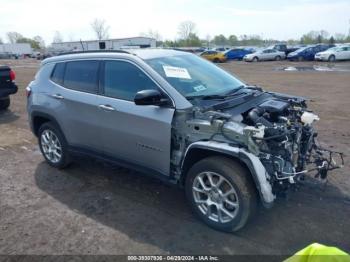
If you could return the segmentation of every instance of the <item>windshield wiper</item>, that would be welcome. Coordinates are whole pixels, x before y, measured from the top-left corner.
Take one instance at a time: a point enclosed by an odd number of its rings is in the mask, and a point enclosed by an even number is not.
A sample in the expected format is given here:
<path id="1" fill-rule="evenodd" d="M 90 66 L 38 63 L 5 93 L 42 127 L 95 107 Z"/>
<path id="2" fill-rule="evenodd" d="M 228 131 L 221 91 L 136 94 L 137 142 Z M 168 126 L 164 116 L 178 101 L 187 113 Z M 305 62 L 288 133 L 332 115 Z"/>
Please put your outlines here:
<path id="1" fill-rule="evenodd" d="M 186 96 L 186 99 L 191 100 L 195 99 L 208 100 L 224 100 L 230 97 L 236 96 L 238 91 L 245 87 L 243 84 L 242 86 L 240 86 L 235 89 L 231 90 L 228 92 L 224 94 L 205 95 L 191 96 Z M 241 94 L 240 92 L 239 94 Z"/>

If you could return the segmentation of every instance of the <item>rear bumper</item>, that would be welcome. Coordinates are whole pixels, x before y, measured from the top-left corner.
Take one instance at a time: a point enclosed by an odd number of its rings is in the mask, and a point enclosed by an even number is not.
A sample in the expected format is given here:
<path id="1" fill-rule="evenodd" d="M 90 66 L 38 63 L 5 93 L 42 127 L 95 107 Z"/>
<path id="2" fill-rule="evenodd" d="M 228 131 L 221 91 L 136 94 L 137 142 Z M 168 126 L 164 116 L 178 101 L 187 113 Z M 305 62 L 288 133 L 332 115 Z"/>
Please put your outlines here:
<path id="1" fill-rule="evenodd" d="M 7 96 L 17 93 L 18 89 L 17 85 L 16 85 L 12 83 L 13 84 L 11 84 L 4 86 L 0 86 L 0 99 L 5 97 L 9 97 Z"/>

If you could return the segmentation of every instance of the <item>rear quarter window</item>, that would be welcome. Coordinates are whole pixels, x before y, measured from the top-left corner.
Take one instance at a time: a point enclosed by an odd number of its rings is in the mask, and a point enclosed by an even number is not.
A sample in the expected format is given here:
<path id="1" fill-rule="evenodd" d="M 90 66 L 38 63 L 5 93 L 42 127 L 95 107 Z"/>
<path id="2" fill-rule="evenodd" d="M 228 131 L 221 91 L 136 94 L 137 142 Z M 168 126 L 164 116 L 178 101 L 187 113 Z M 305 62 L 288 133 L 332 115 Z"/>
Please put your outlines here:
<path id="1" fill-rule="evenodd" d="M 51 76 L 51 80 L 56 83 L 62 85 L 63 83 L 64 74 L 65 68 L 65 63 L 57 63 L 54 68 Z"/>

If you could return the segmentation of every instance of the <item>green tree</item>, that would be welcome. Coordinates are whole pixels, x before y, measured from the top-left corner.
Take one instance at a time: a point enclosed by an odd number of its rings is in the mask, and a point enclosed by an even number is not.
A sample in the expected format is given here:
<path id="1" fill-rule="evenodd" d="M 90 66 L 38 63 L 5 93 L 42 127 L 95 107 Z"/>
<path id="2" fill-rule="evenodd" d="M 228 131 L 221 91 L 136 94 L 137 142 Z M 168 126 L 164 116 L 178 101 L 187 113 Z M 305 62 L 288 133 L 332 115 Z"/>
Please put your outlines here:
<path id="1" fill-rule="evenodd" d="M 228 38 L 228 43 L 232 46 L 238 45 L 238 39 L 236 35 L 230 35 Z"/>
<path id="2" fill-rule="evenodd" d="M 329 40 L 329 44 L 334 44 L 335 42 L 335 40 L 333 36 L 331 36 Z"/>
<path id="3" fill-rule="evenodd" d="M 29 43 L 33 49 L 41 49 L 40 43 L 36 41 L 35 40 L 30 38 L 23 37 L 19 39 L 18 38 L 17 43 Z"/>
<path id="4" fill-rule="evenodd" d="M 222 34 L 215 36 L 212 42 L 216 45 L 223 46 L 227 44 L 228 42 L 228 41 L 224 35 Z"/>

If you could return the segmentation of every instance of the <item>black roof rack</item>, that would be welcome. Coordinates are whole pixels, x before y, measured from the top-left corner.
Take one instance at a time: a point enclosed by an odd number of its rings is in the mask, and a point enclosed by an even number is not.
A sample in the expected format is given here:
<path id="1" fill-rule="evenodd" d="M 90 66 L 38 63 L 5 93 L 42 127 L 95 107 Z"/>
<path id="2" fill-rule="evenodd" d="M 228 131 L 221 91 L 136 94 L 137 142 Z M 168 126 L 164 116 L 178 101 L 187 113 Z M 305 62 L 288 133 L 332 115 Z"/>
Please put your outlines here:
<path id="1" fill-rule="evenodd" d="M 130 52 L 123 50 L 88 50 L 84 51 L 77 51 L 63 52 L 58 54 L 58 56 L 63 55 L 74 54 L 91 53 L 122 53 L 131 54 Z"/>

